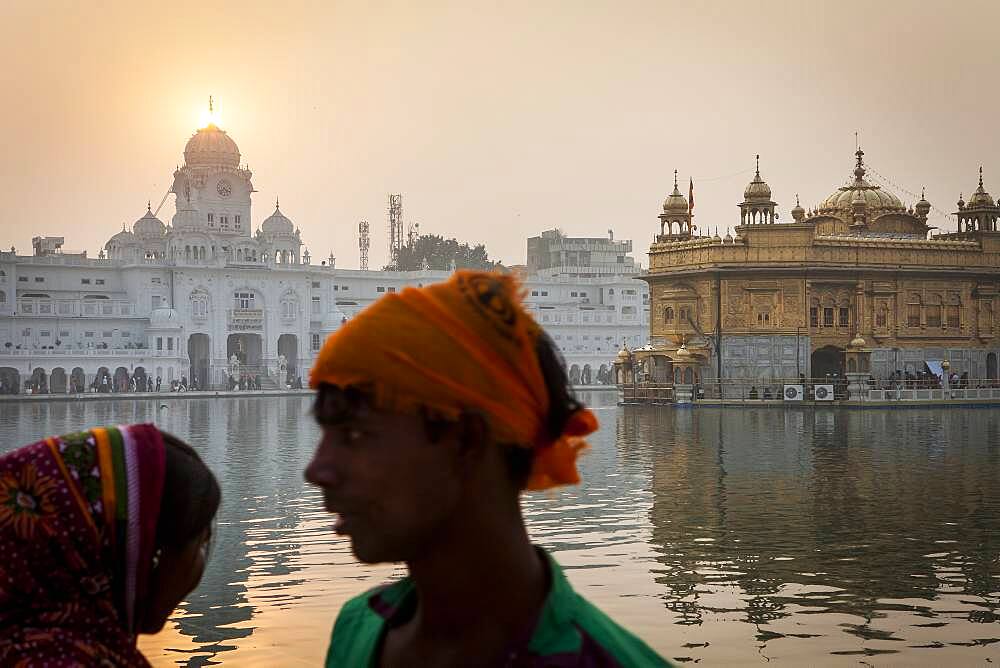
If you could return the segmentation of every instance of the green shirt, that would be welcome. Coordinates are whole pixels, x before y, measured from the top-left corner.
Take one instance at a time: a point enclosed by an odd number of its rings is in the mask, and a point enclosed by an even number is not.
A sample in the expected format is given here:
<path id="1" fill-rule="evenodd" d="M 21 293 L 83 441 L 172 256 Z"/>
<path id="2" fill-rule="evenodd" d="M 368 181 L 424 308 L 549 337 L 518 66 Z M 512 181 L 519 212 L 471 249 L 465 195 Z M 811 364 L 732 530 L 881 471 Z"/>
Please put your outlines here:
<path id="1" fill-rule="evenodd" d="M 670 665 L 642 641 L 618 625 L 573 590 L 558 564 L 545 551 L 539 550 L 545 555 L 551 575 L 551 587 L 532 631 L 522 642 L 511 644 L 505 666 L 556 668 L 569 667 L 654 667 Z M 401 611 L 413 610 L 417 590 L 409 577 L 396 583 L 376 588 L 347 602 L 342 609 L 335 624 L 326 660 L 326 667 L 377 667 L 382 641 L 392 619 Z M 469 606 L 474 607 L 477 601 L 470 597 Z"/>

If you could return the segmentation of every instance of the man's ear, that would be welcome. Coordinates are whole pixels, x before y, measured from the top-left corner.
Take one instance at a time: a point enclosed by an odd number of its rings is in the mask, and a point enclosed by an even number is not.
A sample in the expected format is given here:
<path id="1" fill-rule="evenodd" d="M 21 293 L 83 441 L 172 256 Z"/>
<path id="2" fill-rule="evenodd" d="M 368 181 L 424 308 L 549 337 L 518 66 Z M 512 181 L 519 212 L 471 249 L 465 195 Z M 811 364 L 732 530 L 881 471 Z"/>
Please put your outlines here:
<path id="1" fill-rule="evenodd" d="M 490 433 L 489 426 L 484 417 L 478 413 L 468 412 L 463 412 L 460 418 L 459 427 L 459 452 L 462 457 L 471 460 L 481 458 L 483 453 L 490 444 Z"/>

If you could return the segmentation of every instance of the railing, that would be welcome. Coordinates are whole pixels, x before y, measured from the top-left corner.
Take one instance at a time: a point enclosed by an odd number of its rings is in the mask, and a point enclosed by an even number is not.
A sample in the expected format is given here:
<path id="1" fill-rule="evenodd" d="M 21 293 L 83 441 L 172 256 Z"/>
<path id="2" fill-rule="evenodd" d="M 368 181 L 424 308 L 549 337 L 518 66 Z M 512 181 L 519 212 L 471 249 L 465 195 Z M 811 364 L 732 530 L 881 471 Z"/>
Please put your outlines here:
<path id="1" fill-rule="evenodd" d="M 63 300 L 20 298 L 17 302 L 17 312 L 19 316 L 44 316 L 75 317 L 79 315 L 86 317 L 129 316 L 136 316 L 134 303 L 123 300 Z"/>
<path id="2" fill-rule="evenodd" d="M 674 389 L 673 385 L 658 384 L 638 384 L 632 385 L 628 384 L 621 387 L 624 403 L 656 403 L 660 402 L 667 403 L 674 401 Z"/>
<path id="3" fill-rule="evenodd" d="M 784 391 L 786 385 L 803 386 L 801 401 L 817 401 L 842 400 L 847 398 L 847 379 L 842 377 L 836 378 L 804 378 L 742 379 L 724 378 L 720 381 L 714 378 L 704 378 L 696 384 L 697 398 L 717 400 L 758 401 L 772 400 L 785 401 Z M 819 398 L 816 394 L 816 386 L 823 386 L 828 393 L 831 385 L 833 389 L 832 395 L 826 394 L 821 390 Z"/>
<path id="4" fill-rule="evenodd" d="M 796 378 L 754 379 L 701 379 L 699 383 L 680 385 L 685 389 L 690 388 L 693 401 L 700 400 L 755 403 L 774 402 L 793 403 L 799 401 L 823 403 L 833 401 L 871 402 L 957 400 L 1000 400 L 1000 379 L 962 379 L 950 383 L 947 388 L 935 379 L 893 381 L 878 379 L 864 383 L 858 394 L 848 397 L 850 383 L 845 377 L 804 379 Z M 618 386 L 624 402 L 649 403 L 674 400 L 679 396 L 673 384 L 640 382 L 633 385 L 628 383 Z M 802 394 L 785 395 L 789 386 L 802 386 Z"/>
<path id="5" fill-rule="evenodd" d="M 106 349 L 100 348 L 68 349 L 18 349 L 12 348 L 8 349 L 0 348 L 0 357 L 127 357 L 132 358 L 155 357 L 187 357 L 178 351 L 162 350 L 154 350 L 146 348 L 110 348 Z"/>

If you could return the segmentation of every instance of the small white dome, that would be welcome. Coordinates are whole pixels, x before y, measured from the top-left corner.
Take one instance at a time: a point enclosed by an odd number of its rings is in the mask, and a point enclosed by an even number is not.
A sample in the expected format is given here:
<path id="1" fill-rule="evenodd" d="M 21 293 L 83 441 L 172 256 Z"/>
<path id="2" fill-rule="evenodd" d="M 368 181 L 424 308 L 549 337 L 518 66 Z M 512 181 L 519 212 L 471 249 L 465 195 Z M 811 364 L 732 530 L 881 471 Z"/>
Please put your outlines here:
<path id="1" fill-rule="evenodd" d="M 273 214 L 263 221 L 261 225 L 261 230 L 267 234 L 285 234 L 290 235 L 294 234 L 294 226 L 291 220 L 284 215 L 276 202 L 276 207 Z"/>
<path id="2" fill-rule="evenodd" d="M 146 238 L 158 238 L 164 236 L 166 228 L 164 223 L 157 218 L 153 213 L 148 203 L 146 214 L 135 222 L 133 226 L 134 233 L 137 237 Z"/>

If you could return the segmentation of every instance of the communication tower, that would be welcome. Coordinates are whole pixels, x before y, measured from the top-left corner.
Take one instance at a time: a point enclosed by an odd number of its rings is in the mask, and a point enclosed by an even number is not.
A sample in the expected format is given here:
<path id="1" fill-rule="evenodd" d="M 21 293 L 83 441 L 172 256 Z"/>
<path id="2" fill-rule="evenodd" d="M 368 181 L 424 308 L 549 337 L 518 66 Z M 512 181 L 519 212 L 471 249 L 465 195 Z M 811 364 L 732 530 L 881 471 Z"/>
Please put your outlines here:
<path id="1" fill-rule="evenodd" d="M 420 224 L 418 223 L 412 222 L 408 225 L 407 232 L 407 245 L 412 247 L 414 243 L 419 236 L 419 230 Z"/>
<path id="2" fill-rule="evenodd" d="M 389 232 L 390 236 L 389 243 L 389 248 L 390 260 L 389 265 L 391 269 L 398 270 L 399 266 L 399 258 L 403 245 L 402 198 L 401 194 L 389 194 L 388 198 Z"/>
<path id="3" fill-rule="evenodd" d="M 360 269 L 364 271 L 368 271 L 368 256 L 370 245 L 370 227 L 368 222 L 363 220 L 359 224 L 359 241 L 360 263 Z"/>

